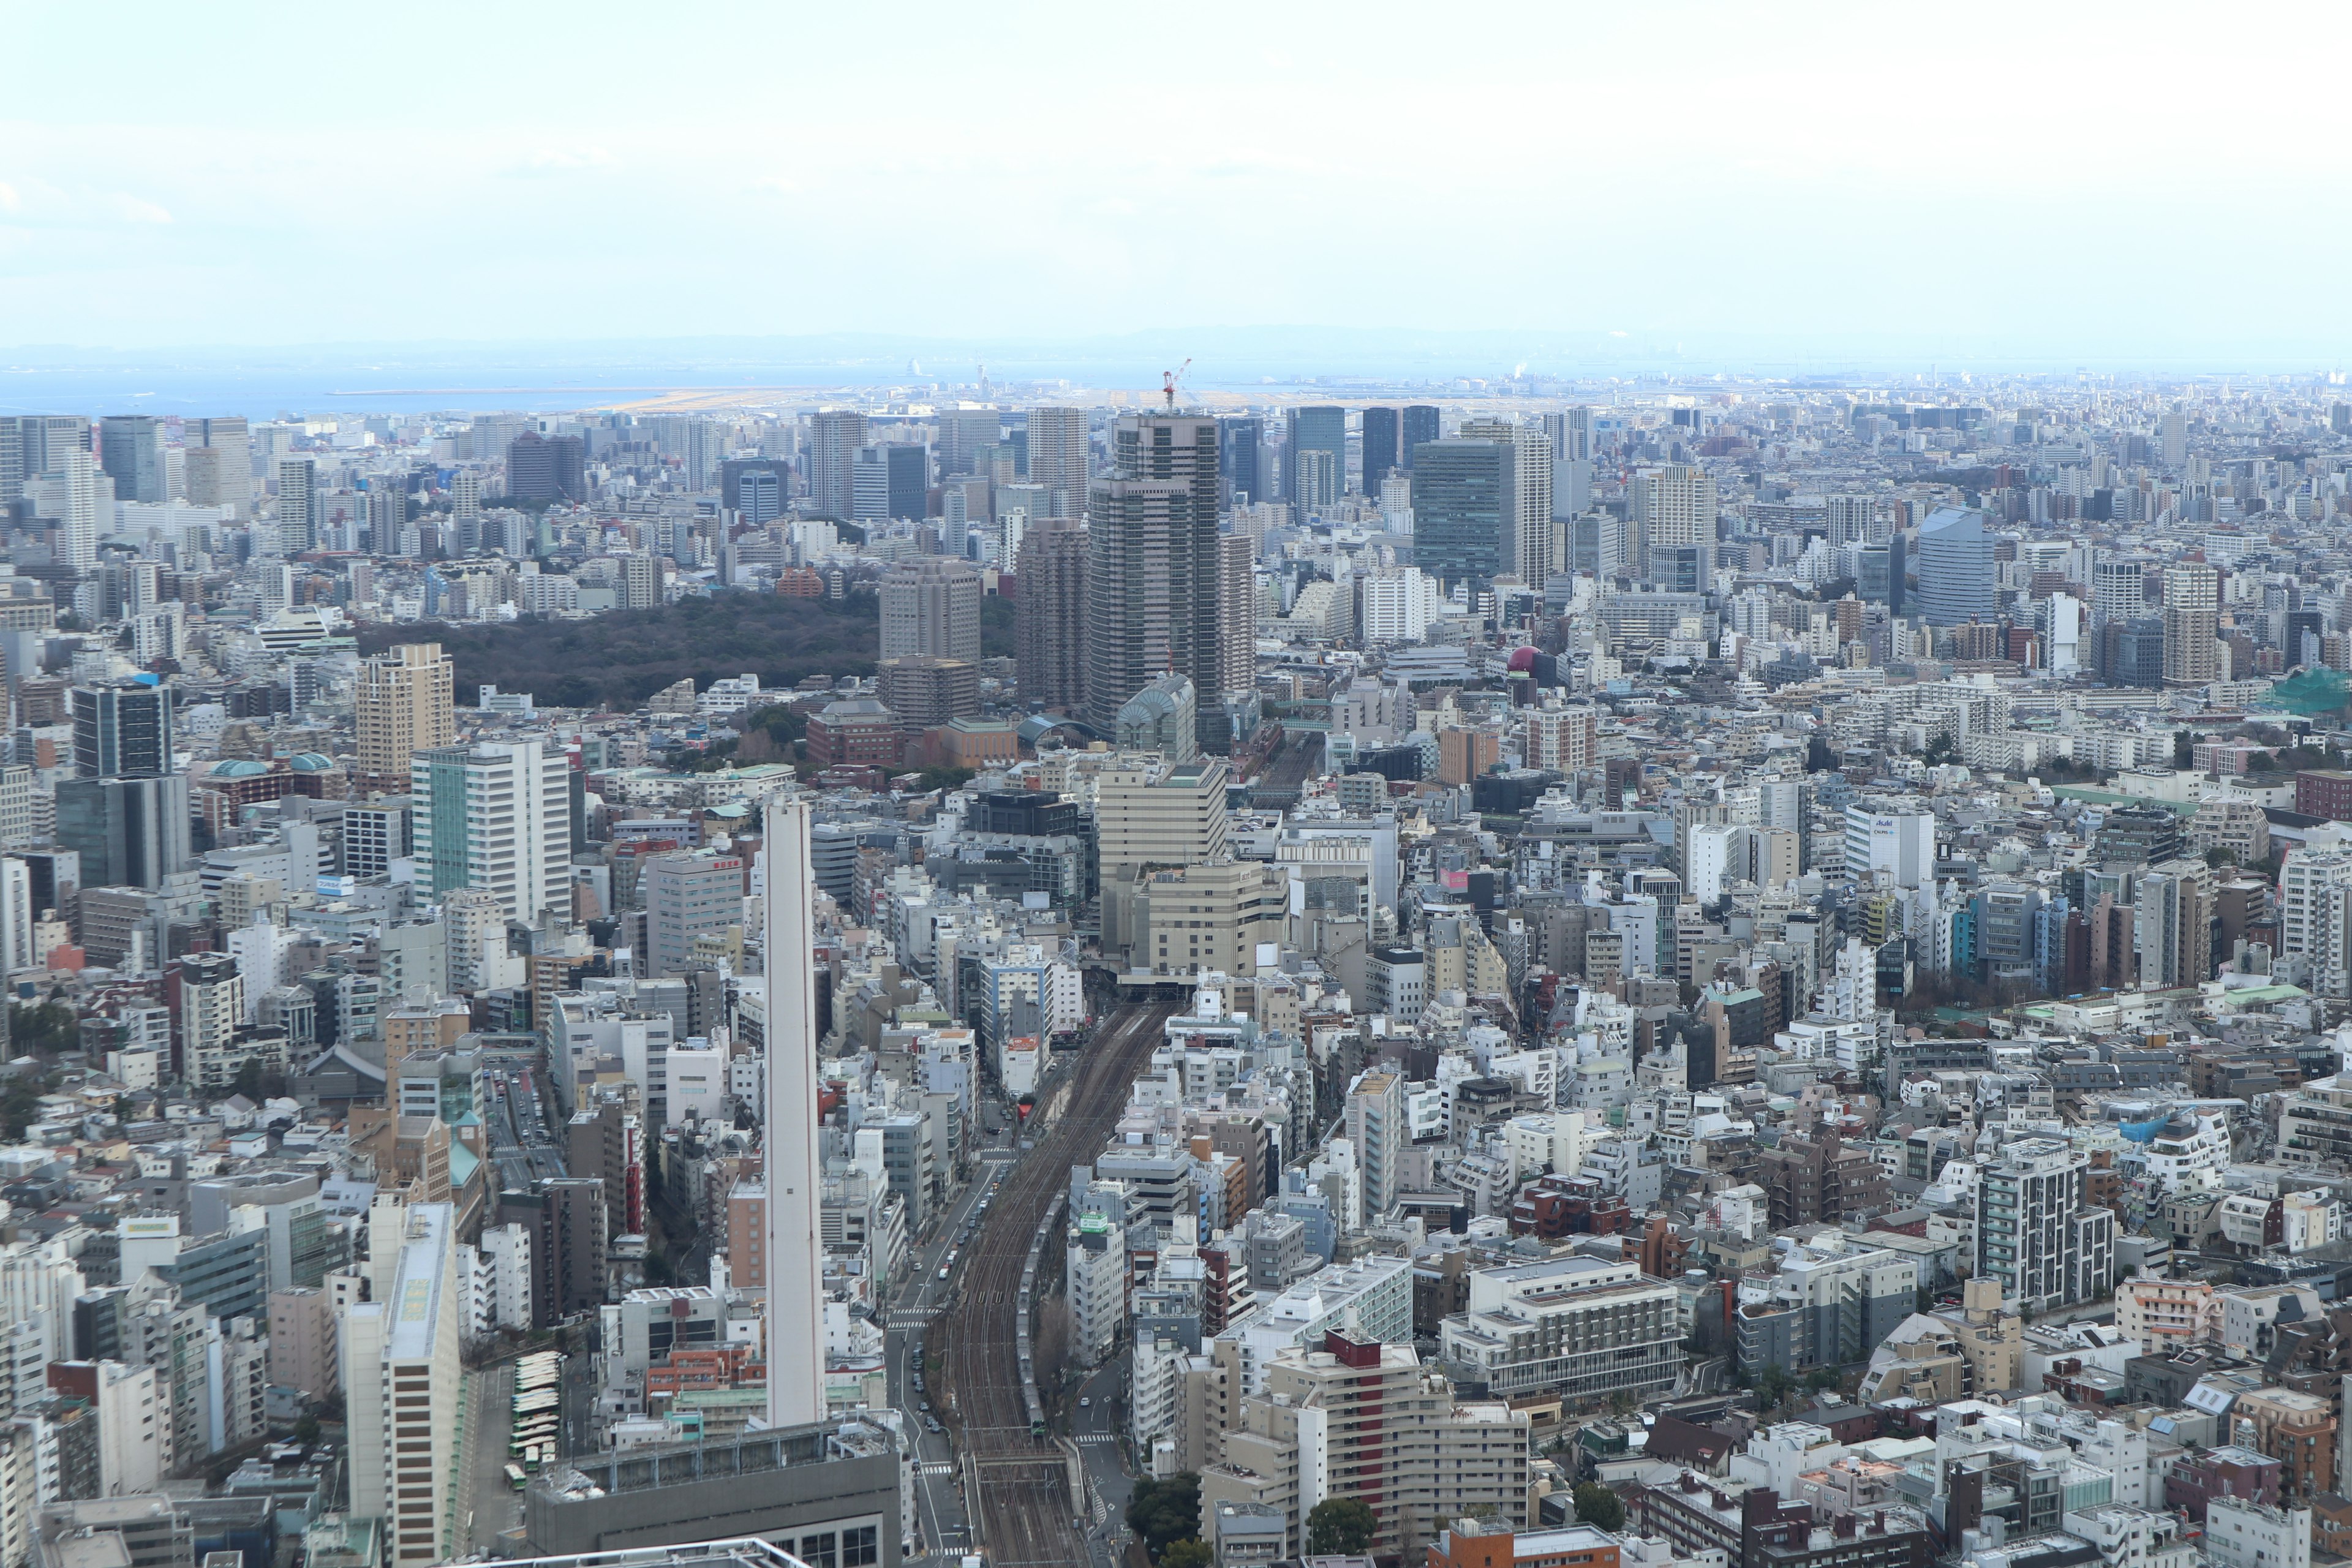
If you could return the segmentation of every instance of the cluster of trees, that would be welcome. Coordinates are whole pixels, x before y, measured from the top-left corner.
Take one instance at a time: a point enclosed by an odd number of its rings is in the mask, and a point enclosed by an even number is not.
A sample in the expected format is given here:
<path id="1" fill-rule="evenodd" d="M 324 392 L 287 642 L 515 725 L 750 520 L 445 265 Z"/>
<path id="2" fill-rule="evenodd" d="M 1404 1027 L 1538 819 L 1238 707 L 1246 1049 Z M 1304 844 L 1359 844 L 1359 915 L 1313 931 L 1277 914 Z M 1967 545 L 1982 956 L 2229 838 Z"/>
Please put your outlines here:
<path id="1" fill-rule="evenodd" d="M 1214 1551 L 1199 1537 L 1200 1482 L 1197 1473 L 1182 1472 L 1163 1481 L 1147 1479 L 1137 1481 L 1124 1517 L 1159 1568 L 1209 1568 Z M 1306 1519 L 1309 1555 L 1359 1555 L 1368 1552 L 1378 1531 L 1378 1521 L 1369 1506 L 1350 1499 L 1330 1498 L 1314 1507 Z M 1584 1488 L 1577 1492 L 1580 1519 Z M 1617 1525 L 1622 1522 L 1622 1506 L 1618 1503 Z M 1614 1494 L 1599 1488 L 1614 1503 Z"/>
<path id="2" fill-rule="evenodd" d="M 68 1004 L 55 1001 L 26 1005 L 10 1005 L 8 1016 L 9 1038 L 13 1054 L 41 1053 L 52 1054 L 78 1047 L 80 1041 L 76 1010 Z"/>
<path id="3" fill-rule="evenodd" d="M 364 655 L 401 643 L 436 641 L 454 658 L 460 700 L 482 682 L 531 696 L 544 706 L 634 708 L 656 692 L 690 676 L 699 688 L 715 679 L 755 672 L 764 686 L 791 686 L 812 675 L 871 675 L 878 646 L 878 601 L 870 594 L 839 601 L 746 593 L 692 598 L 654 608 L 614 612 L 585 619 L 526 618 L 504 624 L 450 626 L 431 623 L 363 628 L 359 643 Z"/>

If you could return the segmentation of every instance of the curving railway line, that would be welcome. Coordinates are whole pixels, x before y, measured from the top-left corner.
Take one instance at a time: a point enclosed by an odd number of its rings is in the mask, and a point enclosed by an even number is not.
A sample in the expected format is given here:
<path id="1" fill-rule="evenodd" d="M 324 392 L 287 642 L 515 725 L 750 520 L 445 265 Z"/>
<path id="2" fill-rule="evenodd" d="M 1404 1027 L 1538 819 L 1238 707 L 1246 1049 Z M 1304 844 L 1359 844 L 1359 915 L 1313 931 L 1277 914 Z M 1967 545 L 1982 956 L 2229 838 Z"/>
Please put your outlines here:
<path id="1" fill-rule="evenodd" d="M 992 1568 L 1065 1568 L 1087 1561 L 1084 1533 L 1075 1525 L 1083 1505 L 1071 1496 L 1066 1450 L 1053 1439 L 1037 1435 L 1024 1378 L 1026 1307 L 1023 1284 L 1041 1228 L 1066 1194 L 1070 1165 L 1094 1158 L 1126 1105 L 1129 1088 L 1164 1037 L 1163 1025 L 1177 1005 L 1157 1001 L 1123 1006 L 1109 1014 L 1079 1063 L 1066 1109 L 999 1184 L 988 1215 L 962 1258 L 954 1296 L 939 1317 L 930 1338 L 940 1352 L 944 1418 L 953 1431 L 966 1486 L 966 1505 Z M 1050 1295 L 1052 1281 L 1037 1279 L 1034 1295 Z"/>

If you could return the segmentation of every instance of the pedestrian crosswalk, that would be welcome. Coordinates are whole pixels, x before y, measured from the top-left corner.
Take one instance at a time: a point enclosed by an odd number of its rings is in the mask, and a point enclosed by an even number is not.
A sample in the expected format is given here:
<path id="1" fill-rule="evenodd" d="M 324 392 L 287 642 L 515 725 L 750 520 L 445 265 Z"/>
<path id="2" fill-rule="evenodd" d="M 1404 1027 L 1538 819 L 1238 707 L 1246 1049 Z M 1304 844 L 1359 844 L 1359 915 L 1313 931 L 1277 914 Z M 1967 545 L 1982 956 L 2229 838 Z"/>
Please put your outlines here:
<path id="1" fill-rule="evenodd" d="M 1078 1435 L 1075 1439 L 1078 1444 L 1086 1446 L 1099 1446 L 1114 1444 L 1117 1440 L 1115 1435 L 1107 1433 L 1089 1433 Z"/>
<path id="2" fill-rule="evenodd" d="M 921 1467 L 923 1475 L 934 1477 L 949 1477 L 954 1475 L 955 1468 L 953 1462 L 942 1461 L 930 1461 Z"/>

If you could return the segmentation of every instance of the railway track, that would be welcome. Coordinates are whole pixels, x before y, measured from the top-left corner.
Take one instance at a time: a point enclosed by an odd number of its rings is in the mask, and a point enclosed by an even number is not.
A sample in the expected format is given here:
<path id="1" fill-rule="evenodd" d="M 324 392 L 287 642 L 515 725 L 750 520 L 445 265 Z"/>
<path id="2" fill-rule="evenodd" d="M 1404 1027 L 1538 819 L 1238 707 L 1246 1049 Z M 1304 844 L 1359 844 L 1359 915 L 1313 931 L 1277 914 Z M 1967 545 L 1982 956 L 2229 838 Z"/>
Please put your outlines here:
<path id="1" fill-rule="evenodd" d="M 1126 1104 L 1129 1086 L 1164 1037 L 1163 1025 L 1177 1005 L 1162 1002 L 1124 1005 L 1108 1016 L 1077 1067 L 1066 1109 L 1000 1182 L 977 1237 L 965 1250 L 954 1294 L 930 1337 L 943 1356 L 944 1419 L 952 1430 L 965 1480 L 967 1511 L 977 1523 L 991 1568 L 1065 1568 L 1087 1561 L 1079 1501 L 1071 1496 L 1065 1449 L 1034 1432 L 1022 1374 L 1021 1286 L 1038 1226 L 1067 1184 L 1069 1168 L 1097 1154 Z M 1042 1300 L 1052 1282 L 1039 1279 L 1036 1293 Z"/>

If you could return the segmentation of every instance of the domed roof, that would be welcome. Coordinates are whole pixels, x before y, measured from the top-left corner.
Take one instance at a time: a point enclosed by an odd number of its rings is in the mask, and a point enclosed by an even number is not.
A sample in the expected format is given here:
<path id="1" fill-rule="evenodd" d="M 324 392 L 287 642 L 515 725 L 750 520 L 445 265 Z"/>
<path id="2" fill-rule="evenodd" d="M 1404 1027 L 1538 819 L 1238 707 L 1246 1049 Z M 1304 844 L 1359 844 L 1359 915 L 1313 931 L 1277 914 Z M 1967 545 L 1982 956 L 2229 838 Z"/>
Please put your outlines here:
<path id="1" fill-rule="evenodd" d="M 208 776 L 220 779 L 246 778 L 265 775 L 269 770 L 268 765 L 258 761 L 247 760 L 234 760 L 215 764 Z"/>
<path id="2" fill-rule="evenodd" d="M 1530 646 L 1522 646 L 1513 650 L 1508 658 L 1507 668 L 1514 673 L 1530 671 L 1534 667 L 1538 650 Z"/>
<path id="3" fill-rule="evenodd" d="M 332 770 L 334 763 L 331 758 L 320 753 L 306 752 L 291 754 L 285 759 L 292 771 L 303 773 L 314 773 Z"/>

